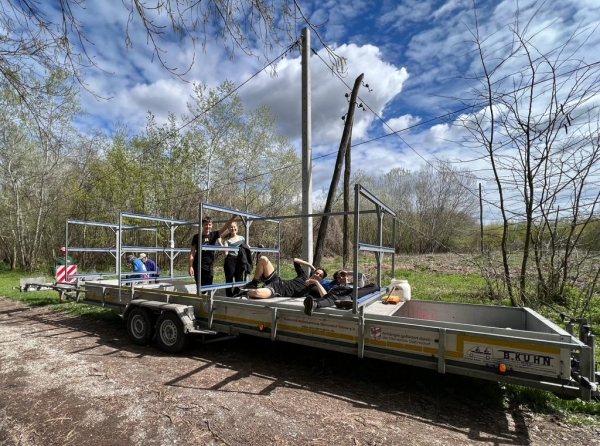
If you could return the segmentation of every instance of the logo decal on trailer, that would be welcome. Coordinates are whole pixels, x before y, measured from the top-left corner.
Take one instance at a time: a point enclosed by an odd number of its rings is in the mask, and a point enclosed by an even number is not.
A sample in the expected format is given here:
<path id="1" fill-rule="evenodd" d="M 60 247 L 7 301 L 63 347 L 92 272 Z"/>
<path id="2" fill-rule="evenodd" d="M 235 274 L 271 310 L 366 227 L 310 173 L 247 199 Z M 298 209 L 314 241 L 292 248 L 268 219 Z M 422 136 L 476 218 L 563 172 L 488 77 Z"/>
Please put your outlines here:
<path id="1" fill-rule="evenodd" d="M 510 363 L 514 362 L 518 362 L 525 366 L 537 365 L 548 366 L 552 366 L 552 356 L 546 355 L 533 354 L 530 352 L 523 352 L 507 350 L 499 350 L 503 355 L 503 359 L 508 361 Z"/>
<path id="2" fill-rule="evenodd" d="M 381 338 L 381 331 L 382 331 L 380 327 L 371 327 L 370 330 L 370 337 L 374 340 L 380 340 Z"/>
<path id="3" fill-rule="evenodd" d="M 484 359 L 489 361 L 493 356 L 493 349 L 487 346 L 483 347 L 478 346 L 474 346 L 467 353 L 468 357 L 479 361 Z"/>

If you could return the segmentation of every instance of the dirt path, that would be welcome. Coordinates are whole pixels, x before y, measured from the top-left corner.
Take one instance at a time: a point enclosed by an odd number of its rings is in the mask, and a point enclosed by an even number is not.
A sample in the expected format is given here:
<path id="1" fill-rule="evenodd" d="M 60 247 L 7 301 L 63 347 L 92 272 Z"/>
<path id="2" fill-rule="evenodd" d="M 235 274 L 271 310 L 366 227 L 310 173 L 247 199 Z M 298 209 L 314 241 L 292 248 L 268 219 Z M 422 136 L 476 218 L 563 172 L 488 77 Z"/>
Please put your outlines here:
<path id="1" fill-rule="evenodd" d="M 571 426 L 555 418 L 535 415 L 520 409 L 504 410 L 501 401 L 486 401 L 477 396 L 481 381 L 465 381 L 431 372 L 305 347 L 246 337 L 208 344 L 191 343 L 181 356 L 164 355 L 155 346 L 137 347 L 128 341 L 124 324 L 99 321 L 50 312 L 47 308 L 31 308 L 0 298 L 0 445 L 120 445 L 275 445 L 298 444 L 321 445 L 456 445 L 470 444 L 517 445 L 600 444 L 598 428 Z"/>

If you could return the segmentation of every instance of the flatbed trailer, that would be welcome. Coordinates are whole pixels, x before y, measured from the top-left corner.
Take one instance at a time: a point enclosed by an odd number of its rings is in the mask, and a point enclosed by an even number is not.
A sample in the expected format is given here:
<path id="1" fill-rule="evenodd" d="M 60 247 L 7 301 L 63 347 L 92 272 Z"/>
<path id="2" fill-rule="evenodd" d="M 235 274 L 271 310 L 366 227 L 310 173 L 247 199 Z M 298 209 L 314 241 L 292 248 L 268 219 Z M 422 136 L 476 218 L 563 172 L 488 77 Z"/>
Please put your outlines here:
<path id="1" fill-rule="evenodd" d="M 136 344 L 147 344 L 155 335 L 160 348 L 174 354 L 183 348 L 186 336 L 193 333 L 204 335 L 234 335 L 243 334 L 343 352 L 363 358 L 375 358 L 449 373 L 549 390 L 560 396 L 588 400 L 597 394 L 593 355 L 593 335 L 587 337 L 588 345 L 531 309 L 521 308 L 412 300 L 396 305 L 383 304 L 385 289 L 364 297 L 358 312 L 331 307 L 316 310 L 311 317 L 304 314 L 302 299 L 283 297 L 259 300 L 195 294 L 195 285 L 174 282 L 121 287 L 113 281 L 85 282 L 75 291 L 71 290 L 66 296 L 79 302 L 111 308 L 126 320 L 129 335 Z"/>
<path id="2" fill-rule="evenodd" d="M 360 185 L 356 185 L 354 217 L 354 277 L 358 277 L 358 251 L 375 252 L 378 267 L 377 280 L 380 290 L 359 299 L 355 283 L 352 309 L 318 308 L 310 317 L 304 313 L 303 299 L 284 297 L 257 300 L 253 299 L 227 297 L 221 294 L 226 287 L 239 287 L 240 283 L 217 284 L 197 289 L 194 283 L 171 276 L 155 281 L 82 277 L 76 284 L 55 285 L 61 296 L 77 302 L 100 306 L 113 310 L 126 321 L 128 333 L 134 343 L 144 345 L 155 339 L 162 350 L 172 353 L 181 351 L 188 335 L 197 334 L 208 340 L 243 334 L 331 350 L 355 355 L 361 358 L 373 358 L 455 374 L 548 390 L 562 397 L 589 400 L 598 395 L 594 355 L 594 339 L 585 320 L 579 320 L 578 335 L 574 333 L 575 325 L 569 321 L 565 330 L 529 308 L 452 303 L 412 299 L 393 306 L 382 302 L 387 289 L 381 286 L 381 257 L 385 254 L 392 254 L 392 279 L 394 275 L 394 247 L 384 247 L 382 241 L 382 215 L 394 213 Z M 373 203 L 378 217 L 379 235 L 377 244 L 361 244 L 359 238 L 359 200 L 361 196 Z M 199 215 L 201 220 L 204 204 L 200 203 Z M 219 246 L 200 249 L 224 249 Z"/>

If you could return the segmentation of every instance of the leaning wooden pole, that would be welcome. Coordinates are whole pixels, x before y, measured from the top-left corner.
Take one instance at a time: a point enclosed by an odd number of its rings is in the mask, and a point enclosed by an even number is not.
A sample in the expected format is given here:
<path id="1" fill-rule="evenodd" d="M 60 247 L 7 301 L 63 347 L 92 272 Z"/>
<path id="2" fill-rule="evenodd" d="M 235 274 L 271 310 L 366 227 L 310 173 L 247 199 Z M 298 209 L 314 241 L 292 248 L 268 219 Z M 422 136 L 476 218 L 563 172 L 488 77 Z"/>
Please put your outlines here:
<path id="1" fill-rule="evenodd" d="M 350 247 L 349 220 L 350 202 L 350 186 L 351 164 L 351 135 L 350 135 L 345 155 L 343 190 L 343 209 L 345 213 L 343 217 L 343 238 L 344 236 L 342 254 L 342 269 L 349 269 Z"/>
<path id="2" fill-rule="evenodd" d="M 355 81 L 350 98 L 348 111 L 340 144 L 331 183 L 323 213 L 327 213 L 331 212 L 335 195 L 335 191 L 339 180 L 342 165 L 349 142 L 351 138 L 354 111 L 356 107 L 356 99 L 364 76 L 364 72 Z M 329 218 L 328 216 L 323 216 L 321 222 L 318 233 L 313 265 L 320 265 L 322 261 L 323 251 Z"/>

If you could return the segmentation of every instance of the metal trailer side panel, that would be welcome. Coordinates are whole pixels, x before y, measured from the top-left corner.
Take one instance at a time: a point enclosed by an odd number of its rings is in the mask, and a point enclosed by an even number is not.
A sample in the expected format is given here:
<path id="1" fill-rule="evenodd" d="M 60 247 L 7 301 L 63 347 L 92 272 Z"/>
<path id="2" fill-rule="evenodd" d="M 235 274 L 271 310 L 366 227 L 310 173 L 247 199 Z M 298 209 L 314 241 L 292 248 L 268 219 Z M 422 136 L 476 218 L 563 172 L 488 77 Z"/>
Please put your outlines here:
<path id="1" fill-rule="evenodd" d="M 571 394 L 575 392 L 576 387 L 569 386 L 571 371 L 571 352 L 586 347 L 565 331 L 530 309 L 411 300 L 396 309 L 376 301 L 366 308 L 364 319 L 350 311 L 334 309 L 319 309 L 311 316 L 304 315 L 301 299 L 280 298 L 258 301 L 220 297 L 199 296 L 169 289 L 148 287 L 136 287 L 133 295 L 137 299 L 192 306 L 196 319 L 196 327 L 211 325 L 213 330 L 229 334 L 242 333 L 354 354 L 435 369 L 442 373 L 449 372 L 491 380 L 510 382 Z M 131 287 L 122 287 L 119 298 L 118 285 L 86 285 L 86 299 L 126 306 L 131 302 Z M 498 364 L 507 365 L 507 374 L 499 375 Z M 431 320 L 437 315 L 440 320 Z"/>
<path id="2" fill-rule="evenodd" d="M 563 343 L 548 341 L 546 345 L 532 342 L 525 338 L 502 336 L 492 333 L 472 331 L 468 332 L 466 327 L 464 333 L 452 332 L 446 329 L 432 326 L 405 325 L 401 323 L 383 324 L 379 321 L 367 321 L 365 323 L 365 348 L 374 347 L 385 352 L 407 353 L 437 358 L 442 355 L 445 360 L 492 368 L 495 372 L 501 363 L 506 365 L 509 371 L 516 371 L 536 375 L 568 380 L 570 376 L 570 361 L 571 349 Z M 443 352 L 440 348 L 440 344 L 443 339 Z"/>
<path id="3" fill-rule="evenodd" d="M 373 348 L 390 355 L 414 354 L 488 368 L 495 372 L 501 362 L 507 366 L 508 371 L 568 380 L 570 376 L 570 362 L 571 350 L 577 346 L 563 340 L 561 335 L 546 335 L 544 339 L 533 339 L 537 335 L 528 332 L 507 330 L 503 333 L 483 327 L 453 323 L 447 328 L 436 326 L 436 322 L 413 320 L 411 325 L 388 316 L 387 321 L 365 319 L 365 349 Z M 255 306 L 250 303 L 242 306 L 222 301 L 215 303 L 213 318 L 215 324 L 233 325 L 257 332 L 276 331 L 272 338 L 276 340 L 283 337 L 298 336 L 305 338 L 307 342 L 334 341 L 354 347 L 360 341 L 359 317 L 343 311 L 344 316 L 317 312 L 310 317 L 297 310 L 278 309 L 263 304 Z M 441 333 L 443 333 L 443 351 L 440 350 Z"/>
<path id="4" fill-rule="evenodd" d="M 318 340 L 334 340 L 354 344 L 358 343 L 358 329 L 357 318 L 346 311 L 349 316 L 343 317 L 328 315 L 314 315 L 310 317 L 305 315 L 299 309 L 295 310 L 290 309 L 260 306 L 220 303 L 215 303 L 213 314 L 213 324 L 227 324 L 245 327 L 255 331 L 276 331 L 272 339 L 279 339 L 287 334 L 305 336 Z"/>
<path id="5" fill-rule="evenodd" d="M 411 300 L 407 302 L 390 317 L 379 317 L 366 320 L 365 343 L 367 347 L 390 349 L 413 354 L 438 358 L 440 372 L 444 373 L 446 368 L 443 362 L 450 361 L 457 364 L 487 368 L 496 371 L 501 363 L 507 366 L 507 371 L 568 381 L 571 376 L 571 351 L 582 348 L 583 344 L 568 333 L 530 309 L 507 307 Z"/>
<path id="6" fill-rule="evenodd" d="M 527 322 L 526 315 L 522 312 L 520 308 L 497 306 L 489 306 L 473 304 L 467 304 L 420 300 L 412 300 L 404 303 L 394 315 L 398 316 L 422 320 L 452 322 L 464 324 L 502 328 L 509 328 L 515 330 L 527 330 Z"/>

